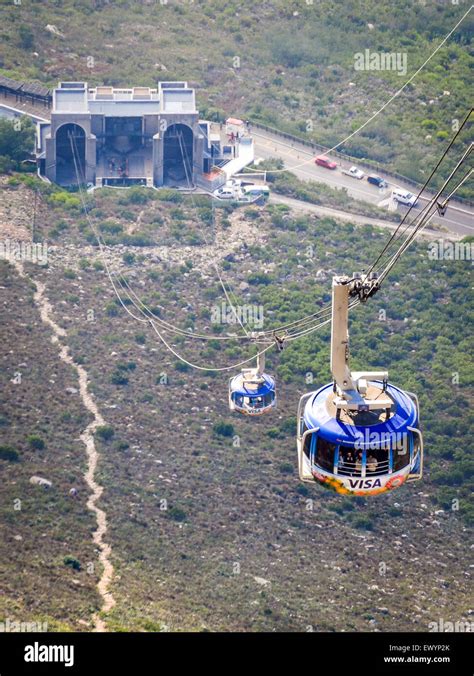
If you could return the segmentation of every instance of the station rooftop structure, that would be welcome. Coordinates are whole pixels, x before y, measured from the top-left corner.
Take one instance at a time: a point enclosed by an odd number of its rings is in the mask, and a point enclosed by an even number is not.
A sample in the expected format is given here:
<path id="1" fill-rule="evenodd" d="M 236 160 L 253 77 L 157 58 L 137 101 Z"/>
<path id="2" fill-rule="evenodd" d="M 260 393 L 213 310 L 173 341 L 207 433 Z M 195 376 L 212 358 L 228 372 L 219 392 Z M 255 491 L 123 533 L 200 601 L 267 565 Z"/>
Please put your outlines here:
<path id="1" fill-rule="evenodd" d="M 14 96 L 18 101 L 28 100 L 34 103 L 38 103 L 40 102 L 49 107 L 51 100 L 51 91 L 46 87 L 38 83 L 29 83 L 12 79 L 0 74 L 0 92 L 5 96 Z"/>
<path id="2" fill-rule="evenodd" d="M 79 169 L 81 181 L 95 185 L 125 186 L 137 184 L 156 187 L 165 186 L 191 189 L 198 186 L 214 190 L 228 178 L 222 167 L 239 156 L 240 142 L 230 146 L 211 130 L 211 122 L 199 119 L 195 91 L 186 81 L 159 82 L 156 88 L 141 86 L 122 88 L 103 85 L 89 88 L 86 82 L 61 82 L 52 92 L 51 121 L 39 124 L 36 152 L 40 173 L 52 181 L 64 185 L 75 184 Z M 251 140 L 242 138 L 243 155 L 250 158 L 249 147 Z"/>

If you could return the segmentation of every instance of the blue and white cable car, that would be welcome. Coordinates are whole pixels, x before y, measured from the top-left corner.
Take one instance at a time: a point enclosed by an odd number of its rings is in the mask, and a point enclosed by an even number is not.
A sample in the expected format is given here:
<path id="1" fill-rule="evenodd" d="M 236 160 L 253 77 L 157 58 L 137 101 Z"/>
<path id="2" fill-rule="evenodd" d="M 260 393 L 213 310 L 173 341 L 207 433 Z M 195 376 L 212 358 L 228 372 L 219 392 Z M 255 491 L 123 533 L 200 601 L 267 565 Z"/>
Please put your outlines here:
<path id="1" fill-rule="evenodd" d="M 351 372 L 349 368 L 348 306 L 352 280 L 346 277 L 335 277 L 333 281 L 333 297 L 331 355 L 331 369 L 335 381 L 314 392 L 307 393 L 300 399 L 297 417 L 297 443 L 300 480 L 317 482 L 342 494 L 374 495 L 400 486 L 404 483 L 421 479 L 423 470 L 423 441 L 419 426 L 419 408 L 417 396 L 388 384 L 388 372 Z"/>
<path id="2" fill-rule="evenodd" d="M 243 414 L 254 416 L 261 415 L 268 412 L 276 406 L 276 386 L 274 378 L 264 372 L 265 358 L 265 353 L 261 353 L 257 358 L 257 367 L 252 369 L 243 369 L 241 373 L 229 379 L 229 407 L 231 411 L 236 411 Z"/>

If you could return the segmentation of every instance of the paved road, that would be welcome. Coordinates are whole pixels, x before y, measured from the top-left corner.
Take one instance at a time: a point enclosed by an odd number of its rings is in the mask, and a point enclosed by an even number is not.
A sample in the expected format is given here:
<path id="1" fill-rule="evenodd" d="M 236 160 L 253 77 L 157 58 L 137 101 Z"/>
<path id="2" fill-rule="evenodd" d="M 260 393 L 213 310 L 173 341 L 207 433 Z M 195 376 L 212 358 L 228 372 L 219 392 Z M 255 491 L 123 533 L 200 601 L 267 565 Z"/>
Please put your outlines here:
<path id="1" fill-rule="evenodd" d="M 253 129 L 252 134 L 254 138 L 255 150 L 255 159 L 279 158 L 283 160 L 286 168 L 290 170 L 300 179 L 317 181 L 335 188 L 346 188 L 349 195 L 356 199 L 387 208 L 390 200 L 391 190 L 396 185 L 411 191 L 412 187 L 394 183 L 388 178 L 389 188 L 383 191 L 368 183 L 365 179 L 359 180 L 352 178 L 341 173 L 341 167 L 347 168 L 351 165 L 345 162 L 342 166 L 340 159 L 335 159 L 340 166 L 335 170 L 331 170 L 315 165 L 313 161 L 309 162 L 315 155 L 306 147 L 265 131 Z M 444 217 L 434 217 L 432 222 L 443 226 L 460 236 L 474 235 L 474 211 L 463 206 L 458 204 L 449 206 Z M 407 211 L 406 207 L 398 205 L 398 210 L 401 215 Z M 426 197 L 420 199 L 422 207 L 429 198 L 429 192 Z M 304 166 L 298 166 L 307 161 Z"/>
<path id="2" fill-rule="evenodd" d="M 391 189 L 396 185 L 387 178 L 389 189 L 381 190 L 370 184 L 365 179 L 359 180 L 347 176 L 341 173 L 341 167 L 350 167 L 349 163 L 341 165 L 339 160 L 340 167 L 333 171 L 315 165 L 313 161 L 308 162 L 315 155 L 307 147 L 301 144 L 291 142 L 274 134 L 254 128 L 251 133 L 254 139 L 255 159 L 280 158 L 285 162 L 285 167 L 291 170 L 302 180 L 314 180 L 336 188 L 346 188 L 349 195 L 357 199 L 389 209 Z M 454 206 L 450 205 L 444 217 L 434 217 L 431 223 L 441 225 L 457 235 L 464 236 L 474 234 L 474 211 L 458 205 Z M 27 114 L 33 111 L 49 120 L 50 112 L 46 107 L 16 102 L 13 97 L 0 99 L 5 105 L 11 105 L 22 110 Z M 391 207 L 396 207 L 402 216 L 408 208 L 392 203 Z M 421 203 L 425 204 L 428 198 L 421 198 Z M 410 186 L 401 186 L 406 189 L 413 190 Z M 304 162 L 308 163 L 303 166 L 297 166 Z"/>
<path id="3" fill-rule="evenodd" d="M 393 222 L 343 211 L 328 207 L 317 205 L 292 198 L 272 192 L 269 202 L 275 204 L 285 204 L 296 211 L 316 213 L 319 216 L 326 217 L 331 217 L 356 224 L 363 225 L 368 224 L 388 229 L 392 231 L 396 230 L 397 224 Z M 442 236 L 442 232 L 426 228 L 416 237 L 428 239 L 440 239 Z M 463 237 L 453 232 L 449 234 L 451 240 L 459 240 Z M 406 234 L 412 230 L 405 231 L 405 225 L 401 231 Z"/>

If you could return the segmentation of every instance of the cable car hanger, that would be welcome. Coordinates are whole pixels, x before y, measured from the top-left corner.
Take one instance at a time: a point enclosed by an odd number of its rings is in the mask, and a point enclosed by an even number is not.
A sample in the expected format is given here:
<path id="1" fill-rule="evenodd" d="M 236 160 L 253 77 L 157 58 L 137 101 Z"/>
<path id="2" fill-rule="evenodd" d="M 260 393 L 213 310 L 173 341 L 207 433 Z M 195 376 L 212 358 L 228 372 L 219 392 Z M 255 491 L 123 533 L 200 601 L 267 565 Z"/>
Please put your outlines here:
<path id="1" fill-rule="evenodd" d="M 256 367 L 252 368 L 242 369 L 241 373 L 229 379 L 229 409 L 242 414 L 252 416 L 258 416 L 268 412 L 276 406 L 277 399 L 275 381 L 273 377 L 265 373 L 265 350 L 257 354 Z"/>
<path id="2" fill-rule="evenodd" d="M 299 475 L 302 481 L 318 483 L 339 493 L 370 496 L 401 486 L 404 482 L 421 479 L 423 468 L 423 439 L 419 428 L 419 409 L 417 396 L 388 384 L 388 371 L 351 371 L 349 364 L 349 342 L 348 319 L 351 295 L 359 295 L 360 275 L 334 277 L 332 285 L 331 352 L 330 364 L 333 381 L 318 390 L 304 394 L 300 400 L 297 413 L 297 448 Z M 378 280 L 374 279 L 374 289 Z"/>
<path id="3" fill-rule="evenodd" d="M 372 270 L 362 279 L 361 273 L 334 277 L 332 287 L 331 348 L 330 364 L 333 382 L 301 397 L 297 413 L 297 448 L 299 475 L 302 481 L 317 482 L 341 494 L 365 496 L 375 495 L 399 487 L 404 483 L 420 480 L 423 474 L 423 438 L 419 426 L 419 403 L 416 395 L 389 384 L 387 371 L 351 371 L 349 364 L 349 342 L 348 317 L 351 297 L 363 303 L 377 292 L 382 282 L 407 248 L 435 215 L 439 198 L 470 152 L 469 148 L 418 218 L 416 226 L 399 248 L 383 271 L 381 278 Z M 471 174 L 472 169 L 452 189 L 445 202 L 459 189 Z"/>

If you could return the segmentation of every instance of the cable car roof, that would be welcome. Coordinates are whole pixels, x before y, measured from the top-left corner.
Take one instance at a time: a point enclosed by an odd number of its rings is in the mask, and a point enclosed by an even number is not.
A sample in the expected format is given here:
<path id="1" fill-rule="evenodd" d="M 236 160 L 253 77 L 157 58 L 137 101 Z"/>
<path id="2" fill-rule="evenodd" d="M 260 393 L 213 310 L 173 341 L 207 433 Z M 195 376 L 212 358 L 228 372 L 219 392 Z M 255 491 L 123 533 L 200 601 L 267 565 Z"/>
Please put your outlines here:
<path id="1" fill-rule="evenodd" d="M 319 428 L 319 434 L 328 441 L 337 444 L 353 445 L 355 444 L 364 445 L 368 435 L 379 436 L 380 439 L 388 438 L 392 435 L 407 433 L 409 427 L 418 427 L 418 421 L 417 410 L 415 404 L 407 394 L 393 385 L 387 385 L 385 393 L 394 401 L 389 420 L 381 420 L 372 424 L 355 424 L 344 418 L 338 420 L 331 413 L 327 403 L 333 391 L 333 383 L 329 384 L 321 388 L 307 401 L 304 412 L 304 419 L 307 427 L 311 429 Z M 383 383 L 378 383 L 381 387 Z"/>

